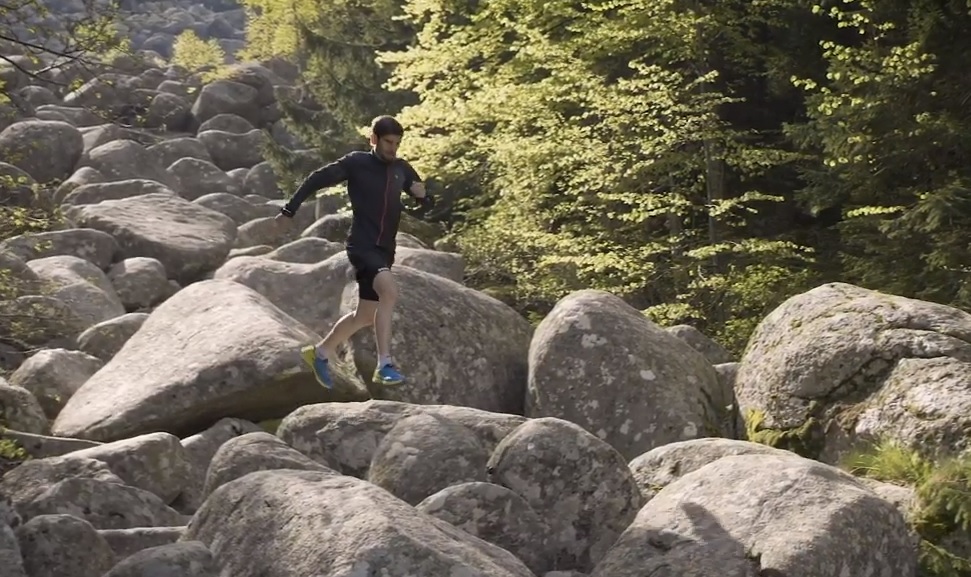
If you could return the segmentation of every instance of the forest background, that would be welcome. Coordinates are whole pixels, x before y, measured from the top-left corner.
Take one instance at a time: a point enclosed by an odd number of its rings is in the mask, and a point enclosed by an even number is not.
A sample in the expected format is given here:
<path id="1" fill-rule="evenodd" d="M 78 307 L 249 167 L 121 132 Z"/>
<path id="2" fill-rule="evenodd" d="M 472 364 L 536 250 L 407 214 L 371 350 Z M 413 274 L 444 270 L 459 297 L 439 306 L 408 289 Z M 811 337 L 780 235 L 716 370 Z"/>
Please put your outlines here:
<path id="1" fill-rule="evenodd" d="M 968 224 L 971 217 L 971 80 L 966 65 L 971 44 L 971 0 L 718 0 L 488 0 L 240 0 L 248 11 L 247 46 L 237 59 L 287 58 L 300 66 L 304 95 L 318 106 L 283 101 L 286 122 L 314 153 L 313 164 L 280 148 L 267 151 L 288 192 L 312 169 L 366 143 L 366 126 L 375 115 L 395 114 L 407 128 L 401 152 L 427 177 L 438 205 L 418 215 L 445 230 L 444 246 L 462 252 L 468 264 L 467 284 L 496 296 L 536 322 L 565 294 L 586 287 L 614 292 L 662 325 L 691 323 L 739 355 L 756 324 L 784 299 L 825 282 L 839 281 L 970 310 Z M 223 57 L 217 44 L 183 34 L 176 43 L 174 60 L 192 68 L 219 68 Z M 31 230 L 30 221 L 6 218 L 10 234 Z M 118 49 L 102 38 L 88 52 Z"/>
<path id="2" fill-rule="evenodd" d="M 243 0 L 250 11 L 247 58 L 285 57 L 300 62 L 306 87 L 326 111 L 311 114 L 297 106 L 287 109 L 290 126 L 327 162 L 365 144 L 366 124 L 378 114 L 396 114 L 407 129 L 401 152 L 428 178 L 439 203 L 425 218 L 439 222 L 468 261 L 468 283 L 508 302 L 536 321 L 569 291 L 593 287 L 617 294 L 661 324 L 691 323 L 739 354 L 758 321 L 786 298 L 824 282 L 839 281 L 968 309 L 971 301 L 967 231 L 971 210 L 971 79 L 966 68 L 971 40 L 971 2 L 952 0 L 805 1 L 801 0 L 610 0 L 583 2 L 560 0 Z M 291 187 L 306 175 L 281 150 L 274 160 Z"/>

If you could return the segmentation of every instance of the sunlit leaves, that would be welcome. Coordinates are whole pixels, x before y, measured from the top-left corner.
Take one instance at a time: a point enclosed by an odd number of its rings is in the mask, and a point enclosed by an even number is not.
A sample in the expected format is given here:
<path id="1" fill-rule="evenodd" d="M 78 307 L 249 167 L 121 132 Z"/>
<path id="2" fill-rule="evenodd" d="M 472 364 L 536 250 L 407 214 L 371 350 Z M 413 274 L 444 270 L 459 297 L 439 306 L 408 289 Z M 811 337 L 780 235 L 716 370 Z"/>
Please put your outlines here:
<path id="1" fill-rule="evenodd" d="M 807 149 L 817 151 L 827 179 L 810 183 L 803 196 L 844 207 L 842 262 L 849 280 L 901 294 L 970 306 L 966 268 L 971 262 L 967 256 L 967 241 L 954 232 L 971 226 L 971 206 L 967 204 L 971 142 L 971 121 L 966 113 L 966 95 L 971 92 L 962 55 L 971 48 L 967 33 L 971 20 L 966 10 L 955 9 L 953 4 L 928 3 L 917 0 L 897 0 L 893 2 L 863 2 L 851 10 L 841 5 L 831 7 L 827 13 L 845 29 L 858 31 L 859 42 L 821 42 L 828 67 L 823 81 L 794 80 L 806 93 L 811 119 L 805 128 L 793 131 Z"/>
<path id="2" fill-rule="evenodd" d="M 436 192 L 467 258 L 472 284 L 495 283 L 511 288 L 523 309 L 538 310 L 570 289 L 593 287 L 615 291 L 668 321 L 693 320 L 738 346 L 738 335 L 785 294 L 805 286 L 813 273 L 812 254 L 792 239 L 816 241 L 828 251 L 819 264 L 841 279 L 889 291 L 948 300 L 970 292 L 961 279 L 971 267 L 962 231 L 968 228 L 970 130 L 966 105 L 971 87 L 961 55 L 971 50 L 968 15 L 950 3 L 905 0 L 826 3 L 820 7 L 794 0 L 691 2 L 668 0 L 493 0 L 411 0 L 393 6 L 384 1 L 312 3 L 305 1 L 251 0 L 277 15 L 274 26 L 298 30 L 291 43 L 317 99 L 338 117 L 360 123 L 375 111 L 398 113 L 408 130 L 401 152 L 440 184 Z M 838 229 L 781 234 L 772 206 L 797 194 L 810 210 L 831 209 L 843 219 Z M 414 96 L 413 100 L 388 98 L 391 93 Z"/>
<path id="3" fill-rule="evenodd" d="M 203 71 L 203 81 L 209 81 L 217 77 L 226 60 L 226 54 L 216 39 L 203 40 L 192 30 L 187 30 L 176 37 L 173 47 L 172 64 L 178 65 L 193 73 Z"/>
<path id="4" fill-rule="evenodd" d="M 71 67 L 78 68 L 94 68 L 97 64 L 110 63 L 113 57 L 130 51 L 130 42 L 120 34 L 117 25 L 119 23 L 117 1 L 82 0 L 75 3 L 76 10 L 69 14 L 53 15 L 47 4 L 39 0 L 13 0 L 0 5 L 0 40 L 11 47 L 12 51 L 3 50 L 7 54 L 16 53 L 26 58 L 30 64 L 26 65 L 4 54 L 0 54 L 0 68 L 12 68 L 43 82 L 62 85 L 51 76 L 55 70 Z"/>
<path id="5" fill-rule="evenodd" d="M 739 183 L 753 181 L 766 171 L 799 158 L 797 154 L 765 146 L 752 146 L 753 136 L 726 123 L 718 110 L 739 98 L 719 89 L 719 72 L 707 65 L 703 36 L 723 32 L 713 13 L 687 10 L 670 0 L 590 2 L 502 0 L 479 4 L 446 0 L 411 0 L 404 9 L 418 31 L 416 44 L 404 50 L 381 54 L 381 61 L 395 66 L 389 86 L 419 93 L 420 103 L 405 108 L 399 116 L 420 135 L 406 139 L 404 150 L 426 172 L 447 174 L 450 181 L 466 183 L 466 219 L 457 231 L 475 278 L 515 283 L 518 297 L 528 302 L 553 301 L 567 291 L 587 287 L 603 288 L 644 303 L 692 300 L 691 279 L 719 274 L 709 259 L 716 256 L 770 259 L 804 256 L 784 243 L 756 241 L 733 229 L 753 214 L 752 201 L 767 203 L 781 199 L 748 186 L 709 200 L 709 186 L 722 186 L 713 166 L 724 166 Z M 720 220 L 722 229 L 713 239 L 709 220 Z"/>

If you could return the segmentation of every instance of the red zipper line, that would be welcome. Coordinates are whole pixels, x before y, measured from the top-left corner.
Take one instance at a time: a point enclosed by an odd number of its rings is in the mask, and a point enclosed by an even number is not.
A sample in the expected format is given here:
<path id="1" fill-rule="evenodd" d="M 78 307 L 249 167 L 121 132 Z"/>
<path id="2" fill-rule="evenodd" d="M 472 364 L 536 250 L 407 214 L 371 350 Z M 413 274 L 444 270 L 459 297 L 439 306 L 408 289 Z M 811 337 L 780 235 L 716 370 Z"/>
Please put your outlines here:
<path id="1" fill-rule="evenodd" d="M 391 166 L 389 165 L 386 171 L 386 185 L 383 196 L 384 200 L 380 221 L 378 241 L 379 246 L 383 234 L 384 226 L 388 205 L 388 200 L 391 178 Z"/>

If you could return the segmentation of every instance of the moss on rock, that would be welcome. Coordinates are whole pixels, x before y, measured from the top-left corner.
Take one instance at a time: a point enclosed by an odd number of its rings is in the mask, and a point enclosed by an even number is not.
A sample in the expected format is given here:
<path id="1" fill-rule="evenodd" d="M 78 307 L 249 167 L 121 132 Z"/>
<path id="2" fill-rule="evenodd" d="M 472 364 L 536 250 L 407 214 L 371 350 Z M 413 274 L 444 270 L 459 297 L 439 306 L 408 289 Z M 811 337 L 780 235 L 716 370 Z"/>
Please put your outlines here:
<path id="1" fill-rule="evenodd" d="M 275 435 L 277 432 L 279 426 L 283 419 L 279 418 L 277 419 L 272 419 L 263 421 L 257 424 L 258 426 L 268 433 Z"/>
<path id="2" fill-rule="evenodd" d="M 816 417 L 810 416 L 800 427 L 789 429 L 779 429 L 765 426 L 765 414 L 758 410 L 747 410 L 744 415 L 746 440 L 785 450 L 788 450 L 807 458 L 816 459 L 822 451 L 824 442 L 824 432 L 821 422 Z"/>

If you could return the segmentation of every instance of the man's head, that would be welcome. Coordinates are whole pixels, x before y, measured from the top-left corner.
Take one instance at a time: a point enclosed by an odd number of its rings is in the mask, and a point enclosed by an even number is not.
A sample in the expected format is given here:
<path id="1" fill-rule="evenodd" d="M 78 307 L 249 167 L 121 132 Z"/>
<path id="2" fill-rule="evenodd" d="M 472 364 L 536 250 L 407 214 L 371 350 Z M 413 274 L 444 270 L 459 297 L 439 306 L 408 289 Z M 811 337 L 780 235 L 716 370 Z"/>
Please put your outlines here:
<path id="1" fill-rule="evenodd" d="M 404 129 L 399 122 L 394 118 L 390 116 L 378 116 L 372 123 L 370 142 L 375 152 L 384 160 L 389 161 L 394 159 L 403 136 Z"/>

